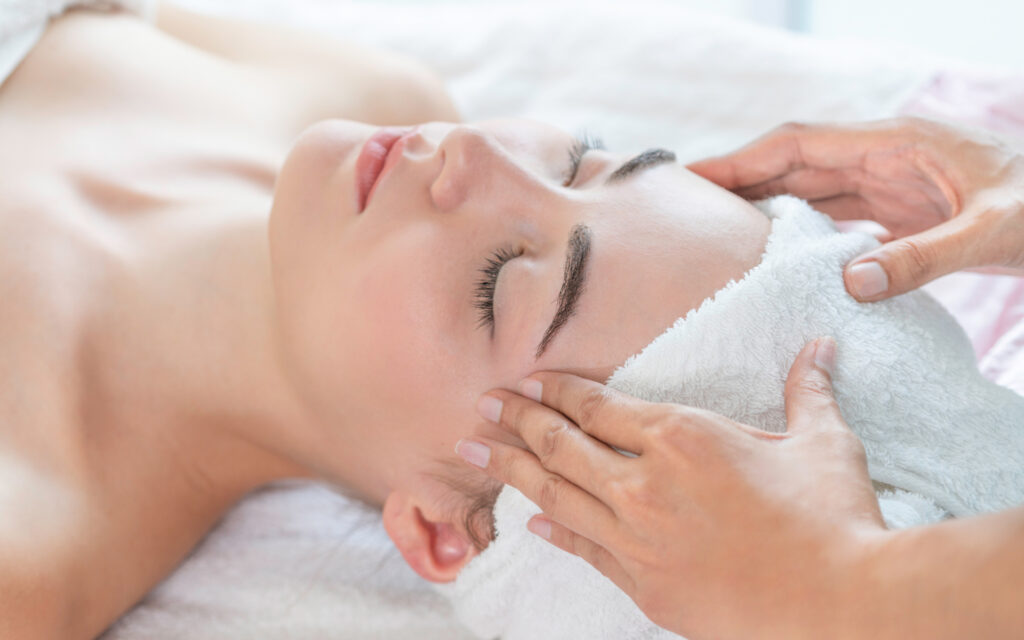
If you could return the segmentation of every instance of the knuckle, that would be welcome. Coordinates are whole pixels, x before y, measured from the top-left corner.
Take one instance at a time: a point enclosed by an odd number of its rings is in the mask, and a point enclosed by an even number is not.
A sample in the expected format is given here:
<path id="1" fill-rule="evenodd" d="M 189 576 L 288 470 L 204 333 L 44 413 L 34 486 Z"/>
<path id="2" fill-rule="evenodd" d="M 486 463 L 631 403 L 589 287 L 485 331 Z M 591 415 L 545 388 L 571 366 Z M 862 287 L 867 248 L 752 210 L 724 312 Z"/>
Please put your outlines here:
<path id="1" fill-rule="evenodd" d="M 580 399 L 576 408 L 576 412 L 581 424 L 595 421 L 611 400 L 611 393 L 604 387 L 586 391 Z"/>
<path id="2" fill-rule="evenodd" d="M 704 439 L 707 430 L 700 427 L 707 417 L 703 410 L 675 405 L 669 405 L 646 427 L 644 432 L 651 445 L 655 450 L 678 449 L 686 450 L 699 445 Z"/>
<path id="3" fill-rule="evenodd" d="M 642 475 L 620 483 L 615 489 L 616 494 L 614 498 L 616 510 L 633 522 L 642 525 L 650 522 L 652 517 L 657 511 L 659 500 L 656 488 L 650 477 Z"/>
<path id="4" fill-rule="evenodd" d="M 674 416 L 666 416 L 661 419 L 654 422 L 645 430 L 645 434 L 654 446 L 659 447 L 667 446 L 676 442 L 680 436 L 681 427 L 677 419 L 673 419 Z"/>
<path id="5" fill-rule="evenodd" d="M 815 375 L 810 375 L 797 380 L 793 384 L 793 391 L 799 394 L 817 396 L 832 401 L 831 385 L 821 376 Z"/>
<path id="6" fill-rule="evenodd" d="M 536 454 L 543 465 L 548 466 L 549 462 L 563 449 L 564 445 L 565 439 L 569 437 L 569 427 L 568 423 L 562 420 L 552 420 L 543 430 L 537 446 Z"/>
<path id="7" fill-rule="evenodd" d="M 565 489 L 566 483 L 565 479 L 556 475 L 548 475 L 541 484 L 538 495 L 538 505 L 544 512 L 551 512 L 555 510 Z"/>
<path id="8" fill-rule="evenodd" d="M 900 242 L 898 255 L 899 267 L 911 280 L 916 281 L 927 276 L 932 271 L 936 258 L 935 251 L 929 243 L 911 238 L 906 238 Z"/>
<path id="9" fill-rule="evenodd" d="M 641 477 L 632 476 L 611 481 L 608 490 L 611 501 L 619 508 L 626 507 L 641 502 L 647 501 L 649 498 L 648 492 L 649 488 L 646 480 Z"/>

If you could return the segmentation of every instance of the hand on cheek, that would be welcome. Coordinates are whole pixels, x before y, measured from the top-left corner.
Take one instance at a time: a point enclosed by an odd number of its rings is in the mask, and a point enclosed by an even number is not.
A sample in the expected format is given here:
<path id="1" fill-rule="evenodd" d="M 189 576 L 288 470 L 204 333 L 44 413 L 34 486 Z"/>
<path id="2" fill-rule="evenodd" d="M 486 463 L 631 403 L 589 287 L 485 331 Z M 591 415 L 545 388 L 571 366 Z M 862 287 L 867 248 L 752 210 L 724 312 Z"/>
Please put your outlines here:
<path id="1" fill-rule="evenodd" d="M 787 433 L 774 435 L 706 411 L 672 404 L 643 402 L 586 379 L 550 371 L 532 375 L 519 388 L 541 401 L 503 390 L 489 391 L 479 407 L 484 416 L 523 439 L 528 450 L 486 438 L 460 441 L 457 450 L 492 476 L 519 489 L 544 511 L 527 526 L 559 547 L 584 558 L 623 589 L 653 621 L 680 634 L 702 637 L 783 637 L 795 627 L 824 622 L 792 618 L 793 607 L 778 606 L 780 594 L 809 603 L 825 603 L 843 583 L 836 579 L 856 551 L 885 530 L 867 470 L 863 446 L 845 424 L 831 393 L 831 373 L 835 358 L 835 342 L 825 338 L 805 347 L 794 363 L 786 387 Z M 780 574 L 785 576 L 786 590 L 779 589 Z M 636 458 L 623 455 L 615 449 L 636 453 Z"/>

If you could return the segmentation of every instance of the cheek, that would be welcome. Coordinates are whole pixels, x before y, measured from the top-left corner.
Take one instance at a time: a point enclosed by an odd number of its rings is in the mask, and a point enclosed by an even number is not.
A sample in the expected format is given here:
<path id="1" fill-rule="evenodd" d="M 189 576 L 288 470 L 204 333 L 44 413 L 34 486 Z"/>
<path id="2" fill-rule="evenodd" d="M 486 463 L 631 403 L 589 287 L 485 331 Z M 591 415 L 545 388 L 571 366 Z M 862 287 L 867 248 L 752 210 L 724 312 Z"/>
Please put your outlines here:
<path id="1" fill-rule="evenodd" d="M 281 168 L 276 182 L 269 226 L 271 253 L 274 264 L 296 268 L 308 260 L 308 256 L 316 256 L 336 249 L 337 239 L 342 237 L 354 218 L 355 187 L 352 167 L 357 153 L 372 127 L 346 121 L 324 121 L 308 128 L 300 135 Z"/>
<path id="2" fill-rule="evenodd" d="M 382 447 L 398 474 L 410 478 L 427 469 L 438 459 L 452 456 L 455 442 L 472 433 L 479 420 L 474 408 L 480 380 L 479 357 L 452 333 L 452 324 L 439 303 L 443 298 L 425 280 L 409 279 L 409 270 L 395 265 L 366 271 L 353 285 L 349 320 L 355 328 L 345 339 L 345 367 L 352 386 L 360 391 L 347 399 L 346 414 L 372 426 L 376 446 Z"/>
<path id="3" fill-rule="evenodd" d="M 370 374 L 370 378 L 386 380 L 386 386 L 414 393 L 423 381 L 424 373 L 434 367 L 443 365 L 442 359 L 444 354 L 432 349 L 429 339 L 431 310 L 423 299 L 422 291 L 415 282 L 409 282 L 406 270 L 392 263 L 379 268 L 363 272 L 353 284 L 350 297 L 347 301 L 347 325 L 354 329 L 347 337 L 350 369 Z"/>
<path id="4" fill-rule="evenodd" d="M 410 422 L 433 424 L 437 415 L 451 421 L 454 415 L 470 414 L 474 405 L 466 401 L 472 394 L 472 381 L 480 378 L 480 354 L 474 351 L 471 336 L 466 335 L 451 308 L 460 299 L 452 289 L 450 274 L 445 273 L 445 260 L 426 261 L 410 250 L 377 251 L 371 259 L 362 260 L 347 282 L 342 327 L 347 327 L 338 357 L 354 383 L 373 390 L 351 400 L 366 406 L 372 411 L 394 411 Z"/>

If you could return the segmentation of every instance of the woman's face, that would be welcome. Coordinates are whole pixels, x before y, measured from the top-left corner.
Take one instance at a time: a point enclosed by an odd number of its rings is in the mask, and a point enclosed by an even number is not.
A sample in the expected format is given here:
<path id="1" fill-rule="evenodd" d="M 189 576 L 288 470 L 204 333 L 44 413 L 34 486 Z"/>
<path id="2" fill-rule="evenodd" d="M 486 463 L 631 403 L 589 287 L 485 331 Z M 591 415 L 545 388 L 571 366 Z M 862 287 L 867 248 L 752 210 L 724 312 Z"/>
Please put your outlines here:
<path id="1" fill-rule="evenodd" d="M 559 369 L 601 381 L 685 313 L 758 262 L 770 224 L 753 206 L 687 171 L 666 153 L 625 154 L 599 150 L 586 151 L 573 178 L 570 154 L 575 138 L 557 129 L 530 121 L 505 120 L 469 125 L 427 123 L 399 140 L 365 208 L 361 212 L 355 160 L 376 127 L 345 121 L 325 121 L 303 132 L 278 177 L 270 228 L 272 264 L 278 315 L 289 373 L 318 417 L 356 434 L 345 446 L 361 448 L 366 484 L 358 489 L 377 501 L 396 489 L 415 491 L 438 459 L 450 458 L 456 441 L 481 427 L 475 408 L 479 394 L 496 387 L 514 388 L 518 380 L 537 369 Z M 493 294 L 493 315 L 488 311 L 490 290 Z"/>

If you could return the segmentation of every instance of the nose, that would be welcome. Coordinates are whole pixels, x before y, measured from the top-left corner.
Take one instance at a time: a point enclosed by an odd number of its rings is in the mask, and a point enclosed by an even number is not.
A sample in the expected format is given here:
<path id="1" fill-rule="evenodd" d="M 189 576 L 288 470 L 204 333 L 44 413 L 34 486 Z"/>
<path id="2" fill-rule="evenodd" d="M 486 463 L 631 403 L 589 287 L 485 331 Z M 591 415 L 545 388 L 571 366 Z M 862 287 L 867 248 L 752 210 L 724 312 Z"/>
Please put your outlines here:
<path id="1" fill-rule="evenodd" d="M 442 169 L 431 186 L 430 193 L 435 206 L 441 211 L 453 211 L 480 197 L 502 197 L 503 192 L 507 197 L 510 185 L 516 181 L 530 180 L 530 175 L 509 153 L 492 134 L 473 126 L 459 125 L 451 130 L 440 143 L 438 152 L 442 157 Z M 495 189 L 496 185 L 504 188 Z"/>

